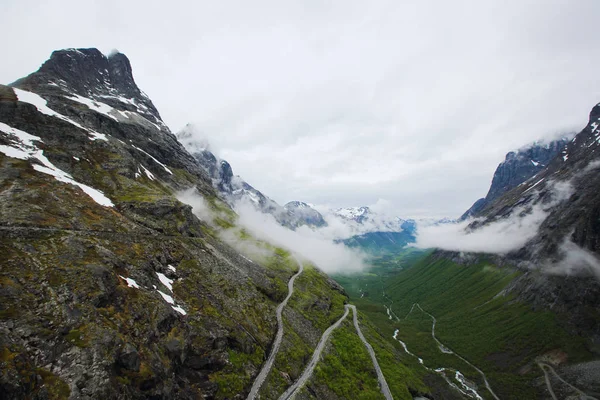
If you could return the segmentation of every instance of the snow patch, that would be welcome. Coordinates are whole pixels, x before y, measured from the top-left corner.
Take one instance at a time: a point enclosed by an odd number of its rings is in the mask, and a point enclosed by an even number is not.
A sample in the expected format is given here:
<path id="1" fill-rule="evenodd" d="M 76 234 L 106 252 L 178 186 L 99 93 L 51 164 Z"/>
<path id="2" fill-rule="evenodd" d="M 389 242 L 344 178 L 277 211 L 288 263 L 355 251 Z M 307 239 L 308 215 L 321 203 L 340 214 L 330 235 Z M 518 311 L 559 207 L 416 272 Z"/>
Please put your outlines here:
<path id="1" fill-rule="evenodd" d="M 150 180 L 155 180 L 155 178 L 153 174 L 145 167 L 143 165 L 141 166 L 147 176 Z"/>
<path id="2" fill-rule="evenodd" d="M 151 155 L 145 151 L 138 147 L 134 145 L 132 145 L 132 147 L 145 154 L 151 158 L 157 163 L 163 167 L 165 171 L 172 175 L 173 173 L 165 164 L 161 162 Z"/>
<path id="3" fill-rule="evenodd" d="M 523 192 L 524 193 L 525 193 L 532 189 L 542 182 L 546 178 L 543 178 L 541 179 L 534 184 Z"/>
<path id="4" fill-rule="evenodd" d="M 118 119 L 109 113 L 114 112 L 114 109 L 108 105 L 76 94 L 72 94 L 72 96 L 65 96 L 68 98 L 79 103 L 86 105 L 90 109 L 102 114 L 118 122 Z"/>
<path id="5" fill-rule="evenodd" d="M 55 166 L 44 156 L 43 151 L 33 144 L 34 141 L 42 142 L 41 138 L 19 130 L 3 123 L 0 123 L 0 131 L 9 134 L 12 139 L 16 139 L 15 147 L 9 146 L 0 146 L 0 150 L 7 156 L 24 160 L 35 159 L 43 165 L 33 164 L 33 168 L 37 171 L 50 175 L 60 182 L 72 184 L 79 187 L 89 196 L 100 205 L 113 208 L 114 204 L 103 193 L 98 190 L 84 184 L 76 181 L 67 173 L 61 170 Z"/>
<path id="6" fill-rule="evenodd" d="M 172 285 L 173 281 L 174 280 L 170 279 L 163 274 L 158 272 L 156 272 L 157 275 L 162 284 L 166 287 L 172 292 Z"/>
<path id="7" fill-rule="evenodd" d="M 163 298 L 166 302 L 170 304 L 175 305 L 174 299 L 169 295 L 162 292 L 163 291 L 158 290 L 157 291 Z"/>
<path id="8" fill-rule="evenodd" d="M 167 303 L 170 304 L 173 309 L 174 310 L 179 313 L 183 315 L 187 315 L 187 313 L 181 306 L 176 304 L 173 298 L 169 295 L 159 290 L 156 290 Z"/>
<path id="9" fill-rule="evenodd" d="M 48 107 L 45 99 L 34 93 L 15 88 L 13 88 L 17 96 L 19 101 L 28 103 L 34 105 L 40 113 L 50 116 L 58 118 L 75 126 L 87 132 L 92 136 L 91 140 L 99 140 L 97 139 L 108 141 L 107 137 L 103 134 L 94 131 L 84 127 L 78 123 L 61 114 L 58 113 Z"/>
<path id="10" fill-rule="evenodd" d="M 171 306 L 173 309 L 174 310 L 178 312 L 183 315 L 187 315 L 187 312 L 180 306 Z"/>
<path id="11" fill-rule="evenodd" d="M 127 278 L 120 275 L 118 276 L 127 282 L 128 287 L 132 287 L 138 289 L 140 289 L 140 287 L 135 280 L 131 278 Z"/>

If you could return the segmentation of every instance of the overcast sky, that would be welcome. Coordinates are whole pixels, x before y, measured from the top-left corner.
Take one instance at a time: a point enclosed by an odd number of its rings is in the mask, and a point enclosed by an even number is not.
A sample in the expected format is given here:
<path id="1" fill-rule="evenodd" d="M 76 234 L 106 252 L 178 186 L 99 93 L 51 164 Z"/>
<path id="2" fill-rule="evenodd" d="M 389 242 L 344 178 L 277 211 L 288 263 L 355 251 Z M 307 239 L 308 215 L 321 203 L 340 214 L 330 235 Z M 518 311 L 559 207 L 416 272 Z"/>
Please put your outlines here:
<path id="1" fill-rule="evenodd" d="M 598 49 L 600 2 L 596 0 L 478 1 L 273 1 L 57 1 L 4 0 L 0 4 L 0 24 L 2 28 L 0 82 L 8 83 L 37 69 L 54 49 L 69 47 L 96 47 L 106 53 L 115 48 L 129 56 L 137 83 L 151 98 L 174 133 L 190 121 L 244 179 L 280 203 L 296 200 L 335 206 L 368 205 L 385 198 L 401 216 L 432 215 L 457 216 L 487 192 L 494 170 L 507 151 L 533 141 L 584 128 L 590 108 L 600 100 L 600 53 Z"/>

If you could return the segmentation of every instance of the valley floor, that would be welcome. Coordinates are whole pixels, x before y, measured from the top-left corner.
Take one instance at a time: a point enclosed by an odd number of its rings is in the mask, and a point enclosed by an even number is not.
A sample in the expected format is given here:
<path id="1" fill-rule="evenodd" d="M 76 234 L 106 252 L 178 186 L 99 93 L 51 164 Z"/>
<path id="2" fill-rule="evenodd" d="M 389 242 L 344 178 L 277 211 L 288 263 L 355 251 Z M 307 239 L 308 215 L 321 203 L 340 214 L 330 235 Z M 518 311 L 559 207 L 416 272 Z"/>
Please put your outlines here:
<path id="1" fill-rule="evenodd" d="M 587 339 L 568 332 L 558 315 L 549 311 L 537 310 L 506 293 L 505 288 L 522 273 L 512 268 L 496 266 L 483 260 L 479 263 L 466 266 L 457 264 L 436 254 L 425 253 L 419 254 L 409 250 L 400 254 L 392 261 L 388 258 L 362 274 L 336 276 L 360 311 L 373 323 L 385 338 L 404 351 L 403 362 L 412 367 L 429 387 L 432 398 L 513 399 L 535 398 L 554 399 L 575 396 L 579 398 L 598 398 L 600 388 L 597 383 L 581 380 L 571 380 L 574 374 L 568 374 L 569 368 L 585 365 L 596 358 Z M 588 374 L 594 374 L 594 367 L 585 367 Z M 438 384 L 441 376 L 445 385 Z"/>

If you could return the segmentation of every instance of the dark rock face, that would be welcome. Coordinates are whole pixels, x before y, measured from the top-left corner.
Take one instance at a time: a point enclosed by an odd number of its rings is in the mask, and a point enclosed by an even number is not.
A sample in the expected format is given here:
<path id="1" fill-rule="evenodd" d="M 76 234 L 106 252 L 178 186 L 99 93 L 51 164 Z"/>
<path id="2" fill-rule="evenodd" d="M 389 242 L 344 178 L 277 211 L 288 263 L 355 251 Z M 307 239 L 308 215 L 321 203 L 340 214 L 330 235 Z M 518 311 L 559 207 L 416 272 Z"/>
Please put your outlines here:
<path id="1" fill-rule="evenodd" d="M 568 184 L 561 195 L 567 198 L 553 206 L 548 210 L 548 216 L 542 224 L 538 235 L 528 246 L 528 253 L 538 252 L 542 256 L 555 254 L 563 241 L 568 238 L 578 245 L 595 253 L 600 252 L 597 221 L 600 199 L 597 189 L 600 182 L 597 172 L 599 164 L 597 149 L 600 144 L 600 106 L 596 105 L 591 111 L 588 125 L 568 143 L 564 145 L 560 151 L 541 171 L 521 185 L 515 187 L 496 198 L 480 211 L 480 215 L 489 221 L 509 215 L 517 207 L 527 207 L 536 204 L 548 204 L 556 195 L 556 183 Z"/>
<path id="2" fill-rule="evenodd" d="M 480 198 L 458 219 L 461 221 L 475 216 L 485 207 L 486 203 L 486 199 L 484 198 Z"/>
<path id="3" fill-rule="evenodd" d="M 138 352 L 136 348 L 131 344 L 127 343 L 118 358 L 118 363 L 124 368 L 128 370 L 138 372 L 140 367 L 140 357 Z"/>
<path id="4" fill-rule="evenodd" d="M 486 197 L 488 203 L 535 175 L 546 167 L 552 159 L 564 149 L 568 141 L 564 139 L 562 140 L 554 141 L 546 145 L 535 145 L 527 149 L 508 153 L 504 162 L 499 165 L 494 175 L 490 189 Z"/>
<path id="5" fill-rule="evenodd" d="M 27 90 L 35 87 L 38 92 L 40 88 L 57 91 L 67 91 L 81 96 L 100 100 L 108 105 L 121 107 L 129 105 L 129 110 L 139 112 L 156 124 L 163 124 L 158 111 L 148 97 L 139 89 L 134 80 L 132 69 L 129 59 L 123 54 L 117 52 L 106 56 L 93 47 L 89 49 L 70 49 L 54 51 L 49 60 L 44 63 L 38 71 L 13 83 L 12 86 L 19 87 Z M 119 98 L 135 100 L 131 103 L 140 105 L 134 108 L 132 104 L 123 103 Z"/>
<path id="6" fill-rule="evenodd" d="M 463 214 L 460 219 L 463 220 L 469 217 L 473 217 L 477 216 L 491 203 L 496 199 L 534 176 L 540 172 L 564 149 L 568 142 L 565 138 L 542 145 L 536 144 L 530 147 L 519 150 L 515 152 L 509 152 L 506 156 L 505 161 L 498 165 L 493 177 L 489 191 L 485 198 L 477 200 L 470 209 Z"/>

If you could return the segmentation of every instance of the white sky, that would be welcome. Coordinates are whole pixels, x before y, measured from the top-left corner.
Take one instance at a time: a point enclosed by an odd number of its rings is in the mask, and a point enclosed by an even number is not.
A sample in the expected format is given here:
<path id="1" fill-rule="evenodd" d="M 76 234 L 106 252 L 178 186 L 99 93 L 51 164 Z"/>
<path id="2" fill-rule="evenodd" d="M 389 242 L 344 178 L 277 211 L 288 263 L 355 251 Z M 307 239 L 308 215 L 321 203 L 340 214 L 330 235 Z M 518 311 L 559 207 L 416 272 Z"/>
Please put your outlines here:
<path id="1" fill-rule="evenodd" d="M 51 1 L 5 0 L 0 3 L 0 25 L 6 37 L 1 42 L 0 82 L 8 83 L 37 69 L 54 49 L 69 47 L 97 47 L 105 53 L 116 47 L 130 58 L 138 85 L 149 94 L 173 132 L 191 121 L 213 145 L 216 153 L 231 162 L 235 173 L 282 204 L 293 199 L 335 206 L 366 205 L 385 198 L 400 215 L 459 215 L 487 191 L 495 168 L 506 152 L 534 140 L 584 128 L 590 108 L 600 100 L 600 53 L 598 49 L 600 1 L 582 1 L 387 1 L 172 1 Z"/>

